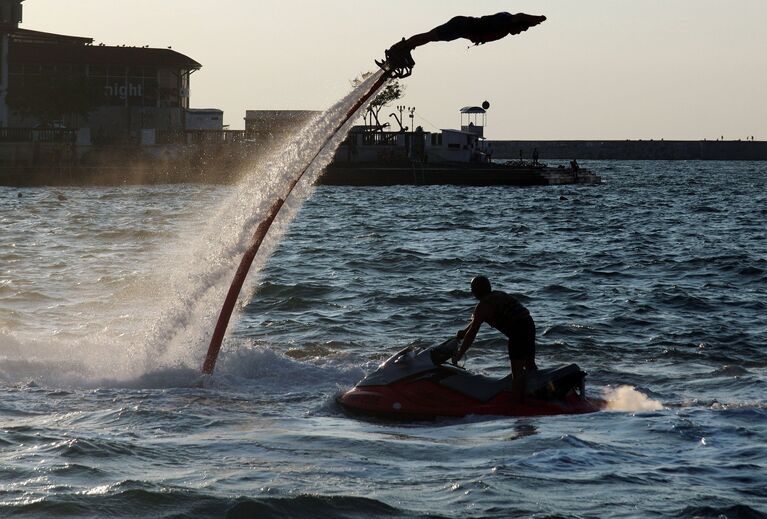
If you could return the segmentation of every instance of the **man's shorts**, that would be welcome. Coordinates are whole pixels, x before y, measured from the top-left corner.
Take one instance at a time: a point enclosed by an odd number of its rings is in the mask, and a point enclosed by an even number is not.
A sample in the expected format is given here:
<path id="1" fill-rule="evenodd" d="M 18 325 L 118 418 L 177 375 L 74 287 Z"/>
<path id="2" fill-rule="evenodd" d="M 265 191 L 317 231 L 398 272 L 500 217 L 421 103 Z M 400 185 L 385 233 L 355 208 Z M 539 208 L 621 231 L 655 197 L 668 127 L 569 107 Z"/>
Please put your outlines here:
<path id="1" fill-rule="evenodd" d="M 530 315 L 518 318 L 512 320 L 508 327 L 509 334 L 508 351 L 509 358 L 512 360 L 522 360 L 535 356 L 535 339 L 536 331 L 534 321 Z"/>

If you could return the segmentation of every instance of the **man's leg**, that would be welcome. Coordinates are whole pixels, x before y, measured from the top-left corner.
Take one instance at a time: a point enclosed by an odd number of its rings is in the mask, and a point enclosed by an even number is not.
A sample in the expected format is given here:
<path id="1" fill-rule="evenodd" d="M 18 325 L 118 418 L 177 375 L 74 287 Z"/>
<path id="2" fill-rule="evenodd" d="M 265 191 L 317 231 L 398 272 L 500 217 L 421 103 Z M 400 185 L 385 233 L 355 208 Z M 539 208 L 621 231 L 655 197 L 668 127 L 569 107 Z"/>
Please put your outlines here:
<path id="1" fill-rule="evenodd" d="M 523 402 L 524 398 L 526 383 L 526 379 L 530 372 L 537 370 L 537 366 L 535 362 L 535 327 L 533 319 L 529 316 L 523 321 L 517 322 L 513 327 L 509 339 L 508 348 L 508 352 L 511 365 L 512 377 L 512 396 L 519 402 Z"/>
<path id="2" fill-rule="evenodd" d="M 524 370 L 527 372 L 535 371 L 538 369 L 535 360 L 535 355 L 533 354 L 533 355 L 528 357 L 524 359 Z"/>
<path id="3" fill-rule="evenodd" d="M 526 383 L 526 374 L 525 365 L 526 359 L 518 359 L 510 358 L 512 377 L 512 386 L 511 391 L 512 397 L 516 402 L 520 403 L 524 402 L 524 395 Z"/>

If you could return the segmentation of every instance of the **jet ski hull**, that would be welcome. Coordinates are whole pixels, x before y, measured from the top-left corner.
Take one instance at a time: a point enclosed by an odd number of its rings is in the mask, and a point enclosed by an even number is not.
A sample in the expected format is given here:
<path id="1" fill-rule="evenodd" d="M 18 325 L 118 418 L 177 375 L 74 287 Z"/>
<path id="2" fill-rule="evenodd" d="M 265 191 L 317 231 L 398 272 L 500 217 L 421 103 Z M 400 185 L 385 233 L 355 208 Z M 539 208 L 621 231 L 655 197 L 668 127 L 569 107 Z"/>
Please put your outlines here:
<path id="1" fill-rule="evenodd" d="M 525 416 L 542 416 L 591 413 L 599 410 L 599 404 L 573 392 L 558 400 L 542 400 L 528 397 L 521 403 L 515 400 L 510 391 L 504 391 L 485 402 L 477 400 L 429 381 L 422 380 L 390 386 L 376 386 L 356 387 L 346 392 L 337 398 L 338 404 L 348 412 L 392 419 L 433 419 L 439 417 L 461 417 L 470 415 Z"/>
<path id="2" fill-rule="evenodd" d="M 392 356 L 350 390 L 337 397 L 338 404 L 348 412 L 386 418 L 403 419 L 430 419 L 438 417 L 460 417 L 468 415 L 533 416 L 589 413 L 601 409 L 600 402 L 585 398 L 585 373 L 575 364 L 557 366 L 530 372 L 525 383 L 525 397 L 520 401 L 512 391 L 514 385 L 511 376 L 498 379 L 468 372 L 462 368 L 445 363 L 458 348 L 458 340 L 451 339 L 441 344 L 427 348 L 408 346 Z"/>

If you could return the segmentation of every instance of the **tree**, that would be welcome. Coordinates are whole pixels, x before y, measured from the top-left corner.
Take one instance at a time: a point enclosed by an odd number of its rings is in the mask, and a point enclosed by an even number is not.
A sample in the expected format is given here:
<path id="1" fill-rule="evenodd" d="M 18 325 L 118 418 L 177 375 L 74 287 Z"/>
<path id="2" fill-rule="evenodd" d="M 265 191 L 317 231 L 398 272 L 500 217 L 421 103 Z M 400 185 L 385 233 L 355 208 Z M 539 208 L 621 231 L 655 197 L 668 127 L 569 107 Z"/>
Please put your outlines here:
<path id="1" fill-rule="evenodd" d="M 389 82 L 379 93 L 368 106 L 366 114 L 363 117 L 367 120 L 370 116 L 372 124 L 373 119 L 377 127 L 381 127 L 379 116 L 381 110 L 390 103 L 399 99 L 404 95 L 405 87 L 396 79 Z M 351 81 L 353 87 L 359 86 L 363 81 L 369 77 L 372 73 L 368 72 Z"/>

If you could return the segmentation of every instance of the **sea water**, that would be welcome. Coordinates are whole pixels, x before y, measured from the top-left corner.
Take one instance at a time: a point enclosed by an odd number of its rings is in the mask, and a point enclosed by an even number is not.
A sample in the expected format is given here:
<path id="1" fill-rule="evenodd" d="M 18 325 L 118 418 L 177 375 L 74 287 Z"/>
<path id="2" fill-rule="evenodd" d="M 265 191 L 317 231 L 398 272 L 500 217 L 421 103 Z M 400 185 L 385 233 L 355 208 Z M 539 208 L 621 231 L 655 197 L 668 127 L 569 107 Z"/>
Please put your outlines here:
<path id="1" fill-rule="evenodd" d="M 183 185 L 103 188 L 0 188 L 0 517 L 7 517 L 549 517 L 765 517 L 767 501 L 767 164 L 742 162 L 592 162 L 585 165 L 605 178 L 601 186 L 511 187 L 319 187 L 302 206 L 296 202 L 257 266 L 212 378 L 198 376 L 214 320 L 244 242 L 281 180 L 262 165 L 276 187 Z M 518 295 L 536 319 L 539 366 L 576 362 L 587 372 L 587 392 L 610 400 L 612 409 L 589 415 L 533 418 L 473 417 L 413 423 L 389 423 L 346 416 L 333 399 L 402 346 L 442 341 L 465 325 L 473 305 L 467 282 L 476 274 L 486 274 L 496 287 Z M 508 372 L 504 338 L 486 326 L 468 355 L 466 367 L 498 378 Z"/>

